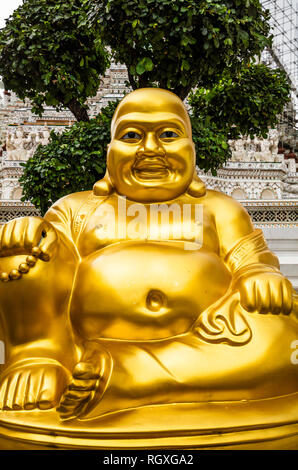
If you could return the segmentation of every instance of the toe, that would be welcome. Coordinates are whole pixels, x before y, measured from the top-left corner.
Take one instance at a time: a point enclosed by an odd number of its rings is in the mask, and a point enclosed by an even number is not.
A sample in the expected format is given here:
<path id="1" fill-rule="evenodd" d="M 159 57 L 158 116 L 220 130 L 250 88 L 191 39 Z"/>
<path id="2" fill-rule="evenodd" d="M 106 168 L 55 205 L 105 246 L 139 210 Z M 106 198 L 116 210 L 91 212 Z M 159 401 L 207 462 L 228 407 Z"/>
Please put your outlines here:
<path id="1" fill-rule="evenodd" d="M 36 408 L 36 373 L 32 372 L 30 372 L 28 377 L 26 393 L 24 399 L 24 409 L 27 410 L 32 410 Z"/>
<path id="2" fill-rule="evenodd" d="M 29 376 L 29 371 L 20 373 L 17 386 L 16 385 L 13 401 L 13 409 L 16 410 L 20 410 L 24 409 L 24 399 L 26 395 L 27 385 L 28 380 Z"/>
<path id="3" fill-rule="evenodd" d="M 5 410 L 13 410 L 14 398 L 15 391 L 17 387 L 20 373 L 14 373 L 8 378 L 8 382 L 6 392 L 5 400 L 3 408 Z"/>
<path id="4" fill-rule="evenodd" d="M 39 388 L 37 396 L 37 404 L 38 408 L 42 410 L 49 409 L 55 407 L 58 403 L 57 372 L 55 369 L 50 369 L 47 371 L 45 371 L 41 374 Z"/>
<path id="5" fill-rule="evenodd" d="M 2 383 L 0 387 L 0 410 L 4 409 L 5 402 L 7 390 L 8 382 L 8 378 L 6 377 Z"/>

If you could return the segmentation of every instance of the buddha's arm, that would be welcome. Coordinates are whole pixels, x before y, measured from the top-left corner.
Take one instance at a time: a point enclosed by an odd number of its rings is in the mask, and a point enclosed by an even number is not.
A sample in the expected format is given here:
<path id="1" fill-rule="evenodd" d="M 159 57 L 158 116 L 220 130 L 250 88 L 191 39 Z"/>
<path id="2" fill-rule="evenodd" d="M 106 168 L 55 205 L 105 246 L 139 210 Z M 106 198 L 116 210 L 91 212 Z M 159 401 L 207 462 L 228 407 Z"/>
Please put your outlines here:
<path id="1" fill-rule="evenodd" d="M 292 308 L 292 285 L 280 272 L 278 259 L 269 249 L 261 230 L 255 230 L 247 211 L 235 200 L 227 196 L 215 193 L 211 196 L 213 201 L 213 211 L 220 244 L 220 254 L 233 275 L 233 285 L 240 292 L 241 304 L 247 311 L 257 311 L 261 313 L 290 313 Z"/>
<path id="2" fill-rule="evenodd" d="M 68 315 L 69 302 L 73 286 L 73 282 L 79 258 L 72 235 L 72 214 L 80 203 L 79 198 L 67 197 L 55 204 L 43 218 L 29 218 L 17 219 L 2 227 L 0 239 L 0 265 L 2 273 L 8 274 L 7 282 L 0 282 L 0 320 L 3 325 L 6 354 L 6 362 L 0 376 L 0 408 L 9 409 L 51 408 L 57 404 L 66 385 L 69 373 L 78 359 Z M 32 250 L 38 243 L 42 253 L 34 252 L 36 256 L 32 261 L 33 265 L 26 268 L 28 256 Z M 42 232 L 46 236 L 41 239 Z"/>
<path id="3" fill-rule="evenodd" d="M 74 215 L 84 199 L 85 193 L 79 193 L 60 199 L 43 217 L 31 217 L 16 219 L 3 226 L 0 230 L 0 265 L 4 282 L 0 284 L 0 304 L 6 326 L 7 340 L 16 346 L 25 343 L 31 344 L 30 350 L 34 350 L 34 344 L 42 338 L 53 335 L 57 336 L 58 332 L 55 328 L 55 324 L 61 322 L 67 314 L 68 304 L 72 289 L 75 274 L 80 258 L 73 238 L 72 227 Z M 51 347 L 63 349 L 63 333 L 59 334 L 59 340 L 51 342 Z M 35 257 L 31 256 L 32 248 L 38 250 Z M 32 301 L 34 297 L 34 316 L 32 312 Z M 67 333 L 65 328 L 58 330 Z M 29 264 L 26 269 L 27 259 Z M 50 327 L 45 329 L 46 324 Z"/>
<path id="4" fill-rule="evenodd" d="M 43 217 L 24 217 L 15 219 L 0 227 L 0 258 L 2 262 L 0 266 L 2 273 L 4 272 L 3 265 L 3 260 L 14 256 L 23 255 L 31 255 L 33 248 L 39 247 L 39 253 L 36 252 L 38 257 L 44 261 L 48 261 L 58 256 L 58 247 L 63 246 L 65 251 L 78 255 L 73 235 L 73 221 L 77 210 L 86 198 L 86 193 L 82 192 L 62 198 L 53 205 Z M 3 275 L 1 280 L 6 281 Z M 16 275 L 15 279 L 21 278 Z"/>
<path id="5" fill-rule="evenodd" d="M 69 347 L 69 332 L 65 329 L 68 305 L 78 258 L 70 242 L 64 234 L 55 229 L 53 225 L 41 218 L 29 218 L 33 220 L 20 219 L 2 229 L 2 234 L 0 256 L 0 264 L 2 281 L 0 285 L 0 310 L 1 320 L 4 327 L 7 358 L 6 367 L 27 357 L 48 357 L 59 361 L 65 358 L 65 346 Z M 46 235 L 38 247 L 41 231 Z"/>
<path id="6" fill-rule="evenodd" d="M 44 217 L 44 219 L 53 225 L 62 239 L 67 240 L 70 249 L 74 251 L 79 257 L 79 254 L 76 245 L 76 239 L 80 229 L 80 225 L 82 222 L 82 214 L 79 214 L 79 209 L 84 205 L 90 194 L 90 191 L 85 191 L 83 192 L 75 193 L 64 197 L 57 201 L 47 212 Z"/>

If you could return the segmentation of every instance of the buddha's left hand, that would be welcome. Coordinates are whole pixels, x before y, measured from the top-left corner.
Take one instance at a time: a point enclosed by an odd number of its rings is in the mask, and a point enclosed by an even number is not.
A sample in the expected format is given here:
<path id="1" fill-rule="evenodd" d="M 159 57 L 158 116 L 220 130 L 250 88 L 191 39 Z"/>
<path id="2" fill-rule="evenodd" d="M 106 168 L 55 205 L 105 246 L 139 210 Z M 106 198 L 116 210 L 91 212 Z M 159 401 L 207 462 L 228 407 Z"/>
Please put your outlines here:
<path id="1" fill-rule="evenodd" d="M 283 314 L 287 315 L 292 311 L 293 295 L 293 289 L 289 280 L 280 273 L 276 272 L 261 272 L 245 276 L 238 282 L 238 286 L 240 294 L 240 303 L 249 312 L 256 312 L 263 314 L 269 313 L 276 314 Z"/>

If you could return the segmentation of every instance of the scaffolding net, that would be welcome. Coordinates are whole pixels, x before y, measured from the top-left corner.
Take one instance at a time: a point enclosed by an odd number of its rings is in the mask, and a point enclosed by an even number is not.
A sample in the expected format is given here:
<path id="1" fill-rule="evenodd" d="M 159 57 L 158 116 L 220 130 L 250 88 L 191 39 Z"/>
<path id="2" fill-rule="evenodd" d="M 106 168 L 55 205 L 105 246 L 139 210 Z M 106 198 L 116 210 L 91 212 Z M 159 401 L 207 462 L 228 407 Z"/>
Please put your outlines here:
<path id="1" fill-rule="evenodd" d="M 271 17 L 270 21 L 273 38 L 272 48 L 265 50 L 262 55 L 262 61 L 270 66 L 284 69 L 287 75 L 291 88 L 291 101 L 285 108 L 279 120 L 278 128 L 280 135 L 281 145 L 287 148 L 290 148 L 297 152 L 298 140 L 298 128 L 297 124 L 298 112 L 298 0 L 262 0 L 263 8 L 269 10 Z"/>

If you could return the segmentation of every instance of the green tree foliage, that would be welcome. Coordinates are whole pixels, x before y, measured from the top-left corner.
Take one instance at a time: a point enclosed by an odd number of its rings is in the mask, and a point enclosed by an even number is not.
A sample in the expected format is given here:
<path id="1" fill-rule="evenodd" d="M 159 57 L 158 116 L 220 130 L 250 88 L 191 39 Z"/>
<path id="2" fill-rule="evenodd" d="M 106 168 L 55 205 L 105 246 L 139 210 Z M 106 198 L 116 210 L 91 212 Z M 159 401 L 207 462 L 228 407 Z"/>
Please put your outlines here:
<path id="1" fill-rule="evenodd" d="M 30 200 L 42 214 L 59 198 L 74 192 L 92 189 L 93 184 L 104 176 L 106 165 L 106 148 L 110 140 L 110 124 L 117 102 L 112 102 L 105 107 L 97 117 L 87 122 L 78 122 L 61 134 L 52 131 L 49 144 L 45 146 L 39 145 L 33 157 L 23 164 L 24 172 L 20 180 L 23 190 L 23 200 Z"/>
<path id="2" fill-rule="evenodd" d="M 206 87 L 216 83 L 222 74 L 228 71 L 230 75 L 237 73 L 244 64 L 248 64 L 252 58 L 270 44 L 269 27 L 269 14 L 262 9 L 260 1 L 255 0 L 107 0 L 84 0 L 90 9 L 89 17 L 94 24 L 98 24 L 105 42 L 112 50 L 116 61 L 123 63 L 128 67 L 130 83 L 133 88 L 145 87 L 155 85 L 172 91 L 184 99 L 192 88 L 196 86 Z"/>
<path id="3" fill-rule="evenodd" d="M 15 10 L 0 33 L 0 70 L 6 89 L 13 90 L 22 99 L 29 98 L 33 104 L 32 111 L 40 116 L 46 104 L 52 106 L 58 110 L 64 107 L 69 108 L 78 120 L 89 120 L 85 104 L 87 97 L 95 95 L 100 83 L 100 76 L 103 75 L 108 65 L 108 55 L 94 29 L 80 24 L 86 13 L 81 0 L 24 0 L 23 4 Z"/>
<path id="4" fill-rule="evenodd" d="M 262 64 L 256 64 L 243 69 L 240 73 L 233 78 L 223 77 L 215 86 L 206 89 L 201 87 L 190 93 L 189 101 L 193 130 L 193 139 L 196 145 L 197 165 L 205 171 L 211 170 L 212 174 L 216 174 L 216 170 L 226 162 L 231 156 L 231 152 L 227 143 L 228 139 L 238 139 L 241 135 L 260 136 L 267 137 L 269 127 L 274 127 L 277 122 L 277 117 L 282 111 L 285 103 L 289 101 L 290 86 L 288 82 L 284 71 L 271 69 Z"/>
<path id="5" fill-rule="evenodd" d="M 217 124 L 219 123 L 212 123 L 209 118 L 191 116 L 192 128 L 192 137 L 195 145 L 196 153 L 196 163 L 198 167 L 206 172 L 210 170 L 214 176 L 216 175 L 217 169 L 223 165 L 231 156 L 231 151 L 227 142 L 228 139 L 226 130 L 221 128 Z"/>
<path id="6" fill-rule="evenodd" d="M 214 87 L 208 88 L 198 88 L 195 92 L 190 94 L 189 101 L 191 108 L 193 117 L 197 119 L 204 119 L 221 129 L 227 134 L 228 138 L 236 139 L 243 135 L 261 135 L 266 138 L 268 133 L 268 127 L 274 127 L 277 122 L 277 117 L 282 111 L 285 104 L 289 100 L 290 86 L 288 82 L 284 71 L 277 69 L 269 69 L 263 64 L 256 64 L 242 70 L 238 75 L 233 78 L 227 78 L 223 77 Z"/>
<path id="7" fill-rule="evenodd" d="M 270 70 L 263 65 L 255 65 L 255 56 L 271 43 L 268 12 L 263 12 L 259 0 L 68 0 L 25 0 L 24 6 L 18 9 L 0 35 L 0 59 L 5 58 L 6 84 L 22 98 L 26 96 L 32 99 L 35 111 L 40 112 L 44 103 L 59 107 L 67 101 L 61 98 L 61 86 L 68 99 L 75 100 L 82 108 L 87 97 L 95 93 L 99 82 L 99 75 L 103 73 L 106 57 L 102 45 L 110 48 L 115 60 L 127 66 L 131 88 L 155 86 L 171 90 L 183 99 L 195 88 L 195 92 L 190 95 L 191 115 L 198 166 L 206 171 L 211 170 L 213 174 L 231 155 L 227 141 L 242 134 L 265 135 L 268 126 L 274 126 L 278 114 L 288 99 L 289 87 L 282 72 Z M 81 123 L 61 135 L 52 134 L 49 146 L 39 148 L 34 156 L 26 164 L 22 181 L 24 196 L 44 212 L 49 205 L 61 196 L 76 191 L 90 189 L 93 183 L 103 175 L 105 166 L 105 147 L 109 140 L 109 126 L 112 115 L 111 106 L 96 119 L 87 124 Z M 36 20 L 27 23 L 27 17 Z"/>

